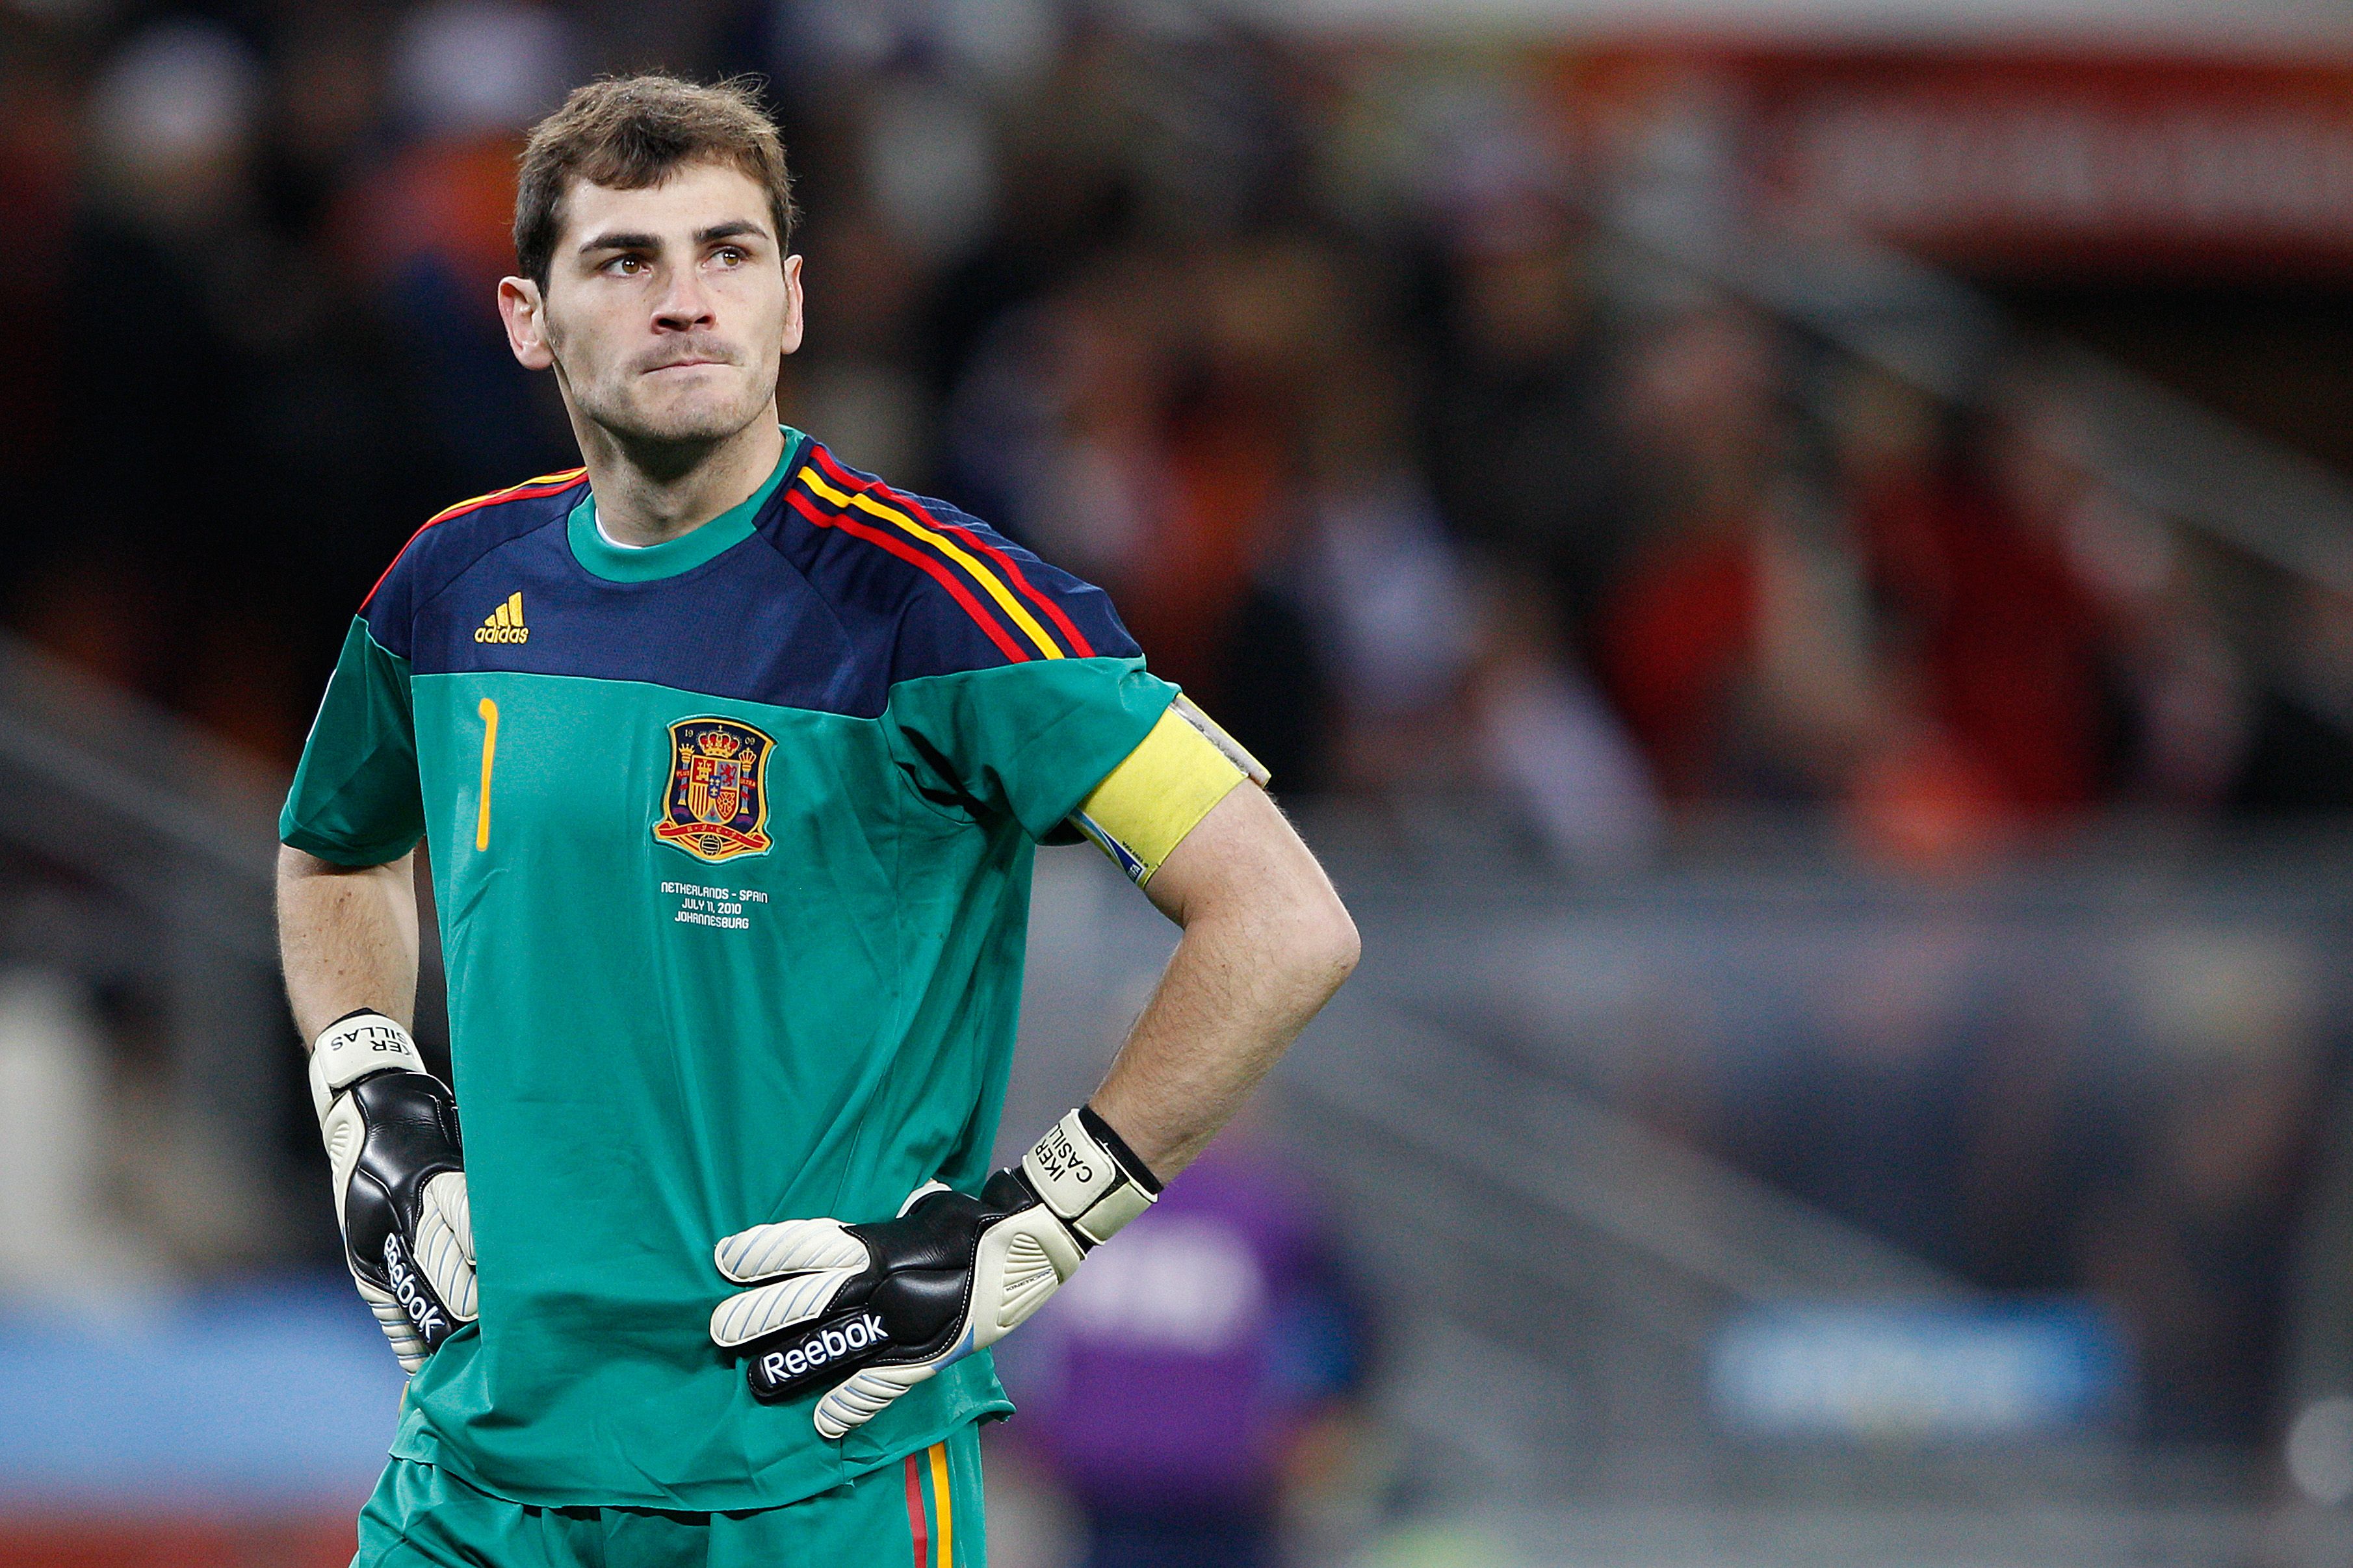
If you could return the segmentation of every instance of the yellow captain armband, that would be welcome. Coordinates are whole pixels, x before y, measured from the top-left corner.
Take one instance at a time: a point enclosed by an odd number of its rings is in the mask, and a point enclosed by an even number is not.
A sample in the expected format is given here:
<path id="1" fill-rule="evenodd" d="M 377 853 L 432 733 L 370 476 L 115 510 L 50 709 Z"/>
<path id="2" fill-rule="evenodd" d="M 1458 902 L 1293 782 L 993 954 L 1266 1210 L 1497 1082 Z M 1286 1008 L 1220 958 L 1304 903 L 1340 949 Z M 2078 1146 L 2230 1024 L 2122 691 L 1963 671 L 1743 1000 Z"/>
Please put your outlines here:
<path id="1" fill-rule="evenodd" d="M 1263 786 L 1270 777 L 1268 771 L 1188 700 L 1179 696 L 1140 744 L 1093 790 L 1070 819 L 1071 826 L 1099 847 L 1138 886 L 1145 885 L 1166 858 L 1226 795 L 1247 778 Z"/>

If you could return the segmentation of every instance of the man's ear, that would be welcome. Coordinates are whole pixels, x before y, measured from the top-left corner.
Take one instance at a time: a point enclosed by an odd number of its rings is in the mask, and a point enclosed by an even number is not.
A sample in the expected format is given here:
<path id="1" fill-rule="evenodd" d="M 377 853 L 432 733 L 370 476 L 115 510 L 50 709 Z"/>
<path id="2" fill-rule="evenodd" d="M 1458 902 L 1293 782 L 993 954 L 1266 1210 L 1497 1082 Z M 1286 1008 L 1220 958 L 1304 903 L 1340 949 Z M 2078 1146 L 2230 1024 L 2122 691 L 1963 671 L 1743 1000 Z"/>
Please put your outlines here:
<path id="1" fill-rule="evenodd" d="M 801 279 L 802 258 L 795 253 L 785 258 L 782 264 L 786 289 L 786 309 L 781 344 L 781 353 L 791 354 L 802 344 L 804 331 L 804 296 Z"/>
<path id="2" fill-rule="evenodd" d="M 544 303 L 539 288 L 532 279 L 512 276 L 501 279 L 498 289 L 498 304 L 514 357 L 526 368 L 535 371 L 550 369 L 555 362 L 546 330 Z"/>

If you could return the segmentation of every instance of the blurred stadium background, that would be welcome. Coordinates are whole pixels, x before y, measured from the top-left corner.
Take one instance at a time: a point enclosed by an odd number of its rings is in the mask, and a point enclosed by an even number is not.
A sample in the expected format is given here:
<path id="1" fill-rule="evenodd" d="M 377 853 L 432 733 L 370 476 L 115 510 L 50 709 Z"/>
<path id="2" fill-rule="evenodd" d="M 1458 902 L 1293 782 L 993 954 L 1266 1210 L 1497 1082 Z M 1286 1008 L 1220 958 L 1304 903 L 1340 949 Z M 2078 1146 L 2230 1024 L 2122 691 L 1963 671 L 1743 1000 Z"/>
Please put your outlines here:
<path id="1" fill-rule="evenodd" d="M 1175 1211 L 1105 1254 L 1005 1358 L 1031 1417 L 991 1435 L 998 1568 L 1233 1562 L 1478 1568 L 1562 1563 L 2286 1563 L 2353 1562 L 2353 5 L 2344 0 L 687 0 L 605 3 L 8 0 L 0 5 L 1 490 L 14 521 L 0 570 L 0 1565 L 340 1564 L 390 1426 L 398 1373 L 343 1278 L 268 923 L 273 811 L 349 612 L 415 524 L 443 504 L 574 461 L 552 386 L 512 363 L 493 317 L 520 129 L 595 70 L 764 74 L 804 184 L 809 343 L 786 368 L 786 417 L 902 485 L 950 497 L 1112 590 L 1153 658 L 1260 752 L 1359 914 L 1365 966 Z M 1016 1130 L 1084 1092 L 1172 937 L 1090 850 L 1042 854 Z"/>

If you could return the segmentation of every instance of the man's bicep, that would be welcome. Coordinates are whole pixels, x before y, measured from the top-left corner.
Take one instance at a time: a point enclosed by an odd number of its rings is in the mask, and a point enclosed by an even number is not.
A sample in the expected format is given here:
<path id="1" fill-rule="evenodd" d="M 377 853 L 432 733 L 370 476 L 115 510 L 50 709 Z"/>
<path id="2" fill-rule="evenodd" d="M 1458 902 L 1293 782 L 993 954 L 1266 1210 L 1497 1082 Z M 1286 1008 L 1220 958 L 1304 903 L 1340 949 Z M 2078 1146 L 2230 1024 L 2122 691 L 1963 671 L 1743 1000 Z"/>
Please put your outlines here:
<path id="1" fill-rule="evenodd" d="M 1169 705 L 1140 743 L 1092 790 L 1070 819 L 1070 825 L 1100 847 L 1134 881 L 1148 889 L 1165 860 L 1229 794 L 1247 779 L 1263 786 L 1269 776 L 1265 768 L 1181 694 Z"/>
<path id="2" fill-rule="evenodd" d="M 413 852 L 377 865 L 353 867 L 316 857 L 294 846 L 282 846 L 280 854 L 277 903 L 281 960 L 290 1000 L 304 1040 L 313 1040 L 329 1023 L 360 1007 L 380 1012 L 406 1026 L 413 1022 L 418 948 L 418 915 Z"/>
<path id="3" fill-rule="evenodd" d="M 1329 886 L 1312 854 L 1269 795 L 1255 784 L 1240 784 L 1225 794 L 1167 854 L 1144 889 L 1155 906 L 1181 926 L 1208 911 L 1250 910 L 1266 914 L 1301 899 L 1328 897 Z"/>

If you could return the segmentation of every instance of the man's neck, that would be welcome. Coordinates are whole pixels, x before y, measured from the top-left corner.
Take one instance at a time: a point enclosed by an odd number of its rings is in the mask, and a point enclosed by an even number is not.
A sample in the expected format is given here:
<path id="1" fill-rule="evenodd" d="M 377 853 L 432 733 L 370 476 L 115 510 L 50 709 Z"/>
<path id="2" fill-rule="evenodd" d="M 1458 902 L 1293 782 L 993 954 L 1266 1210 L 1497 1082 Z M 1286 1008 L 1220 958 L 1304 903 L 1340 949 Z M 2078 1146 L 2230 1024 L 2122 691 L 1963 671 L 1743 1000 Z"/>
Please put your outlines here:
<path id="1" fill-rule="evenodd" d="M 643 451 L 594 426 L 579 432 L 600 529 L 613 542 L 634 547 L 652 546 L 684 536 L 746 500 L 770 476 L 783 454 L 784 437 L 773 408 L 734 435 L 700 449 L 661 448 Z"/>

